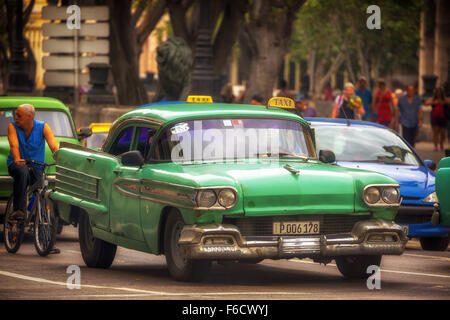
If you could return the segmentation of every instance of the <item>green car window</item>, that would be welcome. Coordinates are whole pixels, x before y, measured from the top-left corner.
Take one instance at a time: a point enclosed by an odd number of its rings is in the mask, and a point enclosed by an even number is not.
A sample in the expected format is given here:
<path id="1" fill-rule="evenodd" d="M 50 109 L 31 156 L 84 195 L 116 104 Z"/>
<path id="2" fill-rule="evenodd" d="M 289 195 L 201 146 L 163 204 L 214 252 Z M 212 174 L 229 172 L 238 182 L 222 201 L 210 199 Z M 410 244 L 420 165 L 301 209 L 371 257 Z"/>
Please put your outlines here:
<path id="1" fill-rule="evenodd" d="M 315 158 L 315 153 L 309 129 L 301 123 L 296 121 L 270 118 L 248 118 L 230 119 L 210 119 L 182 121 L 177 123 L 168 125 L 162 133 L 151 159 L 176 162 L 185 161 L 220 160 L 259 158 L 291 158 L 297 156 Z"/>
<path id="2" fill-rule="evenodd" d="M 130 148 L 133 136 L 134 127 L 131 126 L 126 128 L 121 131 L 115 139 L 111 147 L 108 152 L 109 153 L 113 155 L 119 155 L 126 152 L 130 150 Z"/>
<path id="3" fill-rule="evenodd" d="M 64 137 L 73 138 L 74 134 L 71 123 L 69 117 L 65 112 L 52 110 L 40 110 L 36 110 L 35 119 L 38 120 L 43 121 L 49 125 L 55 137 Z M 0 136 L 7 136 L 7 127 L 10 122 L 14 121 L 15 109 L 5 110 L 0 111 Z"/>
<path id="4" fill-rule="evenodd" d="M 325 126 L 319 125 L 315 127 L 317 150 L 330 150 L 334 152 L 337 161 L 362 162 L 372 162 L 403 165 L 412 165 L 416 166 L 420 165 L 420 161 L 406 143 L 399 137 L 391 131 L 386 129 L 369 127 L 355 126 Z"/>

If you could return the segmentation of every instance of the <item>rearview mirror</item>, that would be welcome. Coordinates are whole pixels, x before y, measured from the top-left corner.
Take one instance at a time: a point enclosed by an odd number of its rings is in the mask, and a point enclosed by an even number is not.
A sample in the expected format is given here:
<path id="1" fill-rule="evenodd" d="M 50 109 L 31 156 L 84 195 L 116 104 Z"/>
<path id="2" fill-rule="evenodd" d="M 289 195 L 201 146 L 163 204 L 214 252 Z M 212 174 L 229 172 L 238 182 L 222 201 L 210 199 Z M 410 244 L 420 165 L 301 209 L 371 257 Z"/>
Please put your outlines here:
<path id="1" fill-rule="evenodd" d="M 434 171 L 435 169 L 436 171 L 436 163 L 432 160 L 424 160 L 424 162 L 425 166 Z"/>
<path id="2" fill-rule="evenodd" d="M 336 160 L 334 152 L 333 152 L 329 150 L 320 150 L 319 153 L 319 159 L 321 162 L 328 163 L 334 163 Z"/>
<path id="3" fill-rule="evenodd" d="M 134 150 L 135 151 L 130 151 L 126 152 L 121 155 L 121 163 L 126 166 L 142 166 L 144 163 L 144 159 L 140 151 Z"/>
<path id="4" fill-rule="evenodd" d="M 83 128 L 79 128 L 77 133 L 78 137 L 78 140 L 81 141 L 91 136 L 92 134 L 92 129 L 88 127 L 81 127 Z"/>

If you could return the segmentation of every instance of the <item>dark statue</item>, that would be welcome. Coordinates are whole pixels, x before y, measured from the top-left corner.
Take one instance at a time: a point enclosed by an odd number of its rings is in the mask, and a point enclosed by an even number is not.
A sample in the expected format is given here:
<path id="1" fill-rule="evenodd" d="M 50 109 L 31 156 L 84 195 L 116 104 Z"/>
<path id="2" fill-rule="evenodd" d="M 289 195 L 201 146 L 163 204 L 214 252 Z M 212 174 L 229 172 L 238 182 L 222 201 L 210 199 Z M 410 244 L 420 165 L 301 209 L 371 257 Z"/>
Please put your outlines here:
<path id="1" fill-rule="evenodd" d="M 160 101 L 164 98 L 169 101 L 185 100 L 189 92 L 191 83 L 191 70 L 193 62 L 192 54 L 190 48 L 182 38 L 175 37 L 171 37 L 157 48 L 158 77 L 159 77 L 158 85 L 155 96 L 153 100 L 155 102 Z"/>

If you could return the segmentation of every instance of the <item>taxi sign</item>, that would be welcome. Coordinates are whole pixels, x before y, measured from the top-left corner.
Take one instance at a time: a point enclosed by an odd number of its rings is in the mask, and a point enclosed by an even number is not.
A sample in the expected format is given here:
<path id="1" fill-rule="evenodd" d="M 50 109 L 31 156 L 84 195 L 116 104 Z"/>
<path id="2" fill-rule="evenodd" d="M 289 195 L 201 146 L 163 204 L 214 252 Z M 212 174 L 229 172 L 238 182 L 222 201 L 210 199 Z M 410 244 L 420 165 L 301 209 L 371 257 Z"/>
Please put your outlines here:
<path id="1" fill-rule="evenodd" d="M 211 96 L 205 96 L 193 95 L 189 95 L 187 98 L 186 102 L 191 103 L 213 103 L 213 100 Z"/>
<path id="2" fill-rule="evenodd" d="M 295 104 L 294 102 L 291 98 L 281 97 L 272 97 L 268 102 L 268 107 L 290 108 L 295 108 Z"/>

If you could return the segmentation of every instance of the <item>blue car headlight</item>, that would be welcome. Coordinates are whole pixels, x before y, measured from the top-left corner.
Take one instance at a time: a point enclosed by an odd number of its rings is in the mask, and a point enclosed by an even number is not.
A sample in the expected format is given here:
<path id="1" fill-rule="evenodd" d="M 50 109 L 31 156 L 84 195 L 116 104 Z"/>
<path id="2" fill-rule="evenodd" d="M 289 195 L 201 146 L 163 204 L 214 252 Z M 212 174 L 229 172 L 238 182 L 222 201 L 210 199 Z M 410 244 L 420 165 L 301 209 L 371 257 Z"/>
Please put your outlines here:
<path id="1" fill-rule="evenodd" d="M 432 192 L 434 193 L 431 193 L 425 197 L 422 201 L 426 203 L 436 203 L 438 202 L 438 198 L 436 194 L 436 192 Z"/>

